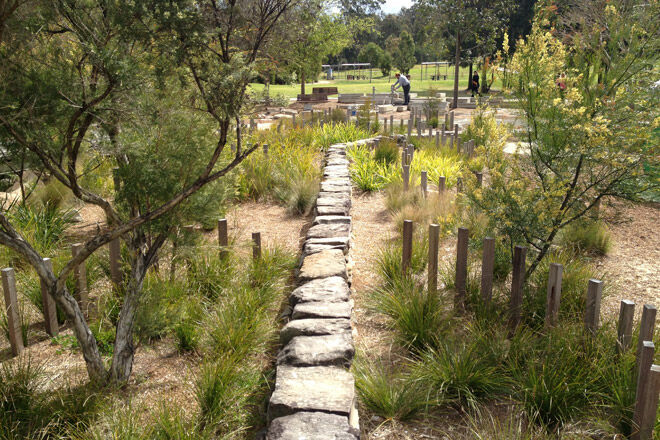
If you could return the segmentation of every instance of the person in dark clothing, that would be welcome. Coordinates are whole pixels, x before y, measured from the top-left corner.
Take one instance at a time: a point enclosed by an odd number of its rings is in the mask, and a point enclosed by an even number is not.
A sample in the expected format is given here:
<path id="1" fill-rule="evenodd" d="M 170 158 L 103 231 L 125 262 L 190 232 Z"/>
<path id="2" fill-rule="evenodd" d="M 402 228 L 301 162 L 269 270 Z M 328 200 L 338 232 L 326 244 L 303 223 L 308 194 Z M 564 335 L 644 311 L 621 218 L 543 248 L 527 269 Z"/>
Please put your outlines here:
<path id="1" fill-rule="evenodd" d="M 400 86 L 402 87 L 404 94 L 404 105 L 408 105 L 410 97 L 409 98 L 410 88 L 410 82 L 407 77 L 398 73 L 395 75 L 397 80 L 392 87 L 392 90 L 396 90 Z"/>
<path id="2" fill-rule="evenodd" d="M 472 93 L 472 97 L 474 97 L 475 93 L 480 96 L 479 87 L 480 86 L 479 81 L 480 80 L 478 72 L 475 71 L 472 77 L 471 87 Z"/>

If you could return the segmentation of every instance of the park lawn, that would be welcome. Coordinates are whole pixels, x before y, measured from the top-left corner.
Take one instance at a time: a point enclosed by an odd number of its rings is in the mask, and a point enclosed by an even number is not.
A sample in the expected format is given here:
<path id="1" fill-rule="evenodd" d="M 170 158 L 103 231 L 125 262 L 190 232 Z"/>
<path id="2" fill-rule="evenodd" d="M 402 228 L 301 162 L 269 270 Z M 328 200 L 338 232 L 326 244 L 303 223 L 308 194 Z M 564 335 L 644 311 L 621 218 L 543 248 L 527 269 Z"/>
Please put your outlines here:
<path id="1" fill-rule="evenodd" d="M 395 78 L 393 74 L 388 77 L 381 74 L 380 70 L 372 69 L 372 80 L 344 80 L 345 71 L 340 72 L 341 79 L 329 80 L 324 80 L 324 75 L 319 76 L 321 82 L 311 83 L 306 83 L 306 93 L 311 93 L 313 87 L 329 87 L 334 86 L 338 88 L 339 93 L 371 93 L 374 86 L 376 93 L 389 93 Z M 440 92 L 453 92 L 453 68 L 448 68 L 448 80 L 433 81 L 429 78 L 436 72 L 431 68 L 425 73 L 424 80 L 419 81 L 421 65 L 417 65 L 411 72 L 411 93 L 427 92 L 430 88 Z M 282 95 L 288 98 L 295 98 L 300 92 L 300 83 L 285 85 L 270 85 L 270 95 Z M 466 91 L 467 85 L 469 68 L 461 68 L 459 72 L 460 92 Z M 262 91 L 265 84 L 251 83 L 250 87 L 255 91 Z M 501 89 L 501 81 L 497 78 L 492 89 Z M 440 70 L 440 74 L 444 75 L 445 70 L 443 66 Z M 363 74 L 368 77 L 368 70 Z"/>

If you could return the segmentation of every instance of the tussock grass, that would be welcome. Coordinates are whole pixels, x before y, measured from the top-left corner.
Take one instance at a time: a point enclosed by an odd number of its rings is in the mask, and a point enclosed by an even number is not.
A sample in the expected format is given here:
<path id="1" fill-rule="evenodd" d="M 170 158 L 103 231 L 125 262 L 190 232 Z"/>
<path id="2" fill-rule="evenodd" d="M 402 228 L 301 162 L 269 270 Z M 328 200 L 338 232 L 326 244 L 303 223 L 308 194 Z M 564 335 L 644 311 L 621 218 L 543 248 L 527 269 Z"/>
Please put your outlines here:
<path id="1" fill-rule="evenodd" d="M 612 245 L 612 239 L 608 228 L 602 221 L 581 221 L 573 224 L 566 228 L 562 233 L 560 243 L 565 247 L 576 252 L 588 255 L 601 256 L 607 255 L 611 249 Z"/>

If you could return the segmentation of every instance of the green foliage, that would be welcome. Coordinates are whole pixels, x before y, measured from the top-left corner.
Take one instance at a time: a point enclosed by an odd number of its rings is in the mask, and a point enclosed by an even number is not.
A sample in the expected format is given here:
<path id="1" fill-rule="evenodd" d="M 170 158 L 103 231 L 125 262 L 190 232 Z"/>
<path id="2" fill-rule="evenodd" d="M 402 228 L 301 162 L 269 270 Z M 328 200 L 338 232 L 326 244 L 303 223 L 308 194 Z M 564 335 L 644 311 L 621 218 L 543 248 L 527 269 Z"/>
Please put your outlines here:
<path id="1" fill-rule="evenodd" d="M 374 42 L 370 42 L 362 48 L 358 55 L 358 61 L 361 63 L 371 63 L 371 68 L 379 67 L 379 64 L 384 54 L 383 50 Z"/>
<path id="2" fill-rule="evenodd" d="M 385 285 L 398 282 L 402 276 L 402 241 L 399 237 L 395 242 L 389 242 L 380 249 L 377 258 L 377 271 Z M 421 274 L 424 270 L 426 266 L 428 254 L 428 239 L 426 234 L 413 234 L 413 246 L 411 260 L 411 264 L 409 268 L 411 274 Z"/>
<path id="3" fill-rule="evenodd" d="M 35 246 L 38 251 L 44 254 L 50 254 L 60 246 L 66 230 L 73 222 L 74 211 L 58 209 L 57 204 L 46 201 L 43 205 L 32 205 L 18 204 L 10 213 L 10 217 L 16 228 L 27 241 Z"/>
<path id="4" fill-rule="evenodd" d="M 186 284 L 176 280 L 172 282 L 161 280 L 154 276 L 148 275 L 145 280 L 140 302 L 136 313 L 134 325 L 134 334 L 139 341 L 146 342 L 162 337 L 174 330 L 179 323 L 187 308 L 190 307 L 191 299 L 188 295 Z"/>
<path id="5" fill-rule="evenodd" d="M 390 75 L 393 65 L 393 61 L 392 57 L 389 52 L 383 50 L 381 57 L 380 57 L 378 66 L 383 76 L 387 76 Z"/>
<path id="6" fill-rule="evenodd" d="M 26 307 L 23 302 L 19 302 L 18 307 L 18 316 L 20 328 L 22 342 L 25 348 L 28 344 L 28 340 L 30 331 L 30 322 L 27 318 Z M 8 318 L 4 309 L 3 308 L 0 318 L 0 327 L 8 342 L 9 340 L 9 325 Z"/>
<path id="7" fill-rule="evenodd" d="M 384 139 L 379 142 L 374 151 L 374 160 L 381 163 L 388 165 L 394 165 L 396 166 L 399 159 L 399 149 L 397 144 L 394 140 Z"/>
<path id="8" fill-rule="evenodd" d="M 590 255 L 603 256 L 608 254 L 612 246 L 612 240 L 611 235 L 607 227 L 603 222 L 597 221 L 578 221 L 566 228 L 560 238 L 560 242 L 567 248 L 576 252 Z"/>
<path id="9" fill-rule="evenodd" d="M 393 57 L 393 65 L 404 74 L 408 74 L 411 68 L 416 64 L 415 51 L 415 44 L 411 35 L 406 31 L 402 31 L 399 37 L 397 46 L 392 55 Z"/>
<path id="10" fill-rule="evenodd" d="M 414 378 L 407 371 L 395 371 L 379 361 L 371 361 L 358 356 L 353 363 L 353 371 L 357 391 L 361 402 L 369 411 L 386 419 L 404 421 L 413 419 L 425 410 L 429 403 L 428 392 L 422 383 Z"/>

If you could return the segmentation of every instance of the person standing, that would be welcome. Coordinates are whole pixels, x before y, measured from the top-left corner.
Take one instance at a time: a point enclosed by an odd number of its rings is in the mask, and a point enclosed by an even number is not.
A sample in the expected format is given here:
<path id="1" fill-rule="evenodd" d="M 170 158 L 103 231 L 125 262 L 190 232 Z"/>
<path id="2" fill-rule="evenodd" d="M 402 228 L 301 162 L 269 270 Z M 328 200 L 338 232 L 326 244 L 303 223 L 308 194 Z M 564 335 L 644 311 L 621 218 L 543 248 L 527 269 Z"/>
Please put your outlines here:
<path id="1" fill-rule="evenodd" d="M 480 80 L 478 72 L 477 73 L 476 69 L 472 77 L 472 97 L 474 97 L 476 92 L 477 95 L 480 95 L 479 90 L 479 80 Z"/>
<path id="2" fill-rule="evenodd" d="M 404 106 L 409 104 L 410 83 L 409 79 L 400 73 L 396 73 L 395 77 L 397 78 L 396 82 L 392 85 L 392 90 L 396 90 L 400 86 L 402 87 L 404 94 Z"/>

